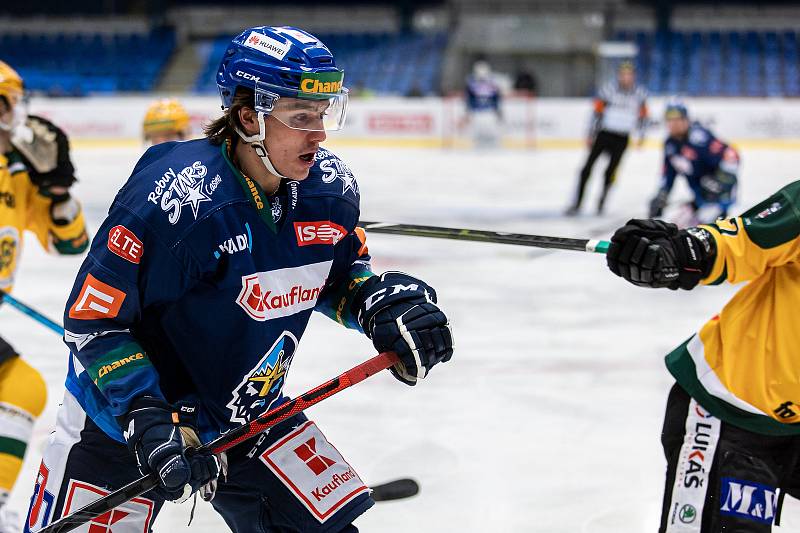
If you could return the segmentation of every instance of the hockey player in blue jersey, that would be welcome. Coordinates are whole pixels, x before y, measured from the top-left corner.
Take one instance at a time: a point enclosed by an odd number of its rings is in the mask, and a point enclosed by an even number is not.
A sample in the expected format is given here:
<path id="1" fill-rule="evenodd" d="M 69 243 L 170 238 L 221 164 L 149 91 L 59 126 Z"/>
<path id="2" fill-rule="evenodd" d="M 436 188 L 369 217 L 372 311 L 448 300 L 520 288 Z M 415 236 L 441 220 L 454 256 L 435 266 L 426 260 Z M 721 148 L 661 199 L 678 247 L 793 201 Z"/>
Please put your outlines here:
<path id="1" fill-rule="evenodd" d="M 682 103 L 672 102 L 667 107 L 665 114 L 666 124 L 669 136 L 665 141 L 663 174 L 661 186 L 655 198 L 651 201 L 649 216 L 653 218 L 662 216 L 676 178 L 679 174 L 685 177 L 694 195 L 693 201 L 686 206 L 689 212 L 688 220 L 680 221 L 679 225 L 688 227 L 703 223 L 712 223 L 718 218 L 725 218 L 731 205 L 735 202 L 739 156 L 735 149 L 718 139 L 707 129 L 696 122 L 690 122 L 686 108 Z"/>
<path id="2" fill-rule="evenodd" d="M 466 109 L 467 113 L 465 121 L 470 127 L 475 147 L 493 147 L 498 144 L 500 135 L 499 126 L 502 119 L 501 104 L 502 98 L 500 88 L 494 79 L 489 65 L 486 61 L 480 60 L 474 64 L 472 74 L 467 78 L 465 87 Z"/>
<path id="3" fill-rule="evenodd" d="M 117 195 L 77 277 L 65 311 L 65 340 L 71 352 L 65 399 L 39 469 L 25 531 L 37 529 L 136 478 L 143 472 L 158 472 L 160 487 L 94 520 L 95 524 L 127 531 L 149 531 L 164 501 L 182 499 L 199 489 L 234 532 L 354 532 L 353 520 L 373 504 L 367 486 L 311 420 L 300 414 L 220 456 L 184 453 L 187 446 L 209 440 L 285 402 L 282 392 L 296 349 L 314 309 L 345 326 L 365 332 L 378 351 L 396 350 L 402 362 L 392 369 L 394 376 L 412 386 L 436 364 L 451 359 L 453 344 L 448 320 L 436 304 L 436 292 L 423 281 L 399 272 L 372 274 L 364 234 L 356 225 L 359 217 L 359 187 L 346 163 L 319 145 L 346 120 L 347 90 L 331 53 L 317 38 L 294 27 L 254 27 L 233 38 L 216 73 L 225 115 L 206 127 L 206 139 L 158 144 L 146 151 Z"/>

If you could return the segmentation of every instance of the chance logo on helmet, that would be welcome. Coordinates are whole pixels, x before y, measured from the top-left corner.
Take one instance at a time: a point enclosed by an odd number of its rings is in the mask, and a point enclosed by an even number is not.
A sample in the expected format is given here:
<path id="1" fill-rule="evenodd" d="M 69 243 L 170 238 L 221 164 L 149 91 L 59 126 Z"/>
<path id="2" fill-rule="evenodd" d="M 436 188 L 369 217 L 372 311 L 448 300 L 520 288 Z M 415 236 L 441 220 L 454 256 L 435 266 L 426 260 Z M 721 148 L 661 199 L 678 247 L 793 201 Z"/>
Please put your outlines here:
<path id="1" fill-rule="evenodd" d="M 343 81 L 343 72 L 310 73 L 301 75 L 300 88 L 301 93 L 323 93 L 332 94 L 337 93 L 341 90 Z"/>

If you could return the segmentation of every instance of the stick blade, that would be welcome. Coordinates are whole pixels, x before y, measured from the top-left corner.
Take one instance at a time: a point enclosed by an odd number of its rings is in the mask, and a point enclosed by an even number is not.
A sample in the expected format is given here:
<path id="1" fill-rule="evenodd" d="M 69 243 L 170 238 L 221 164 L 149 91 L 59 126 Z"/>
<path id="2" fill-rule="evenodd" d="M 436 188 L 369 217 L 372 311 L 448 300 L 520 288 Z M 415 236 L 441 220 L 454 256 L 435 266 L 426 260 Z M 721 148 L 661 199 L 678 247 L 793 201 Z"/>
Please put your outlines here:
<path id="1" fill-rule="evenodd" d="M 390 501 L 408 498 L 412 497 L 418 494 L 420 489 L 419 485 L 415 480 L 408 478 L 404 478 L 371 487 L 372 491 L 372 498 L 377 502 Z"/>

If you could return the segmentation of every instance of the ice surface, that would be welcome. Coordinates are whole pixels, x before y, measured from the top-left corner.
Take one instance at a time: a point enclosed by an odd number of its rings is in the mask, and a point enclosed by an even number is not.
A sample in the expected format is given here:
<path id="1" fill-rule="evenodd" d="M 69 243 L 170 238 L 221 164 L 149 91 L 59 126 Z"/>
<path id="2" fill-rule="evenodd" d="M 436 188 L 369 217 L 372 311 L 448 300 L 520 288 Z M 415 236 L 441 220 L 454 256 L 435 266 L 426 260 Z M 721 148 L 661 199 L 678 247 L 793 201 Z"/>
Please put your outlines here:
<path id="1" fill-rule="evenodd" d="M 736 289 L 726 286 L 679 292 L 638 289 L 609 274 L 600 255 L 571 252 L 550 252 L 510 246 L 372 235 L 369 244 L 376 270 L 401 269 L 432 283 L 455 328 L 456 356 L 416 388 L 404 387 L 386 372 L 312 408 L 309 414 L 369 484 L 409 476 L 420 480 L 421 495 L 408 501 L 378 504 L 357 522 L 363 532 L 458 532 L 633 533 L 657 530 L 664 466 L 659 438 L 666 395 L 672 383 L 661 357 L 716 313 Z M 356 173 L 361 189 L 363 219 L 462 226 L 561 236 L 606 237 L 627 218 L 644 214 L 662 163 L 657 150 L 630 151 L 624 159 L 604 216 L 560 217 L 573 193 L 577 172 L 585 155 L 583 150 L 519 151 L 399 150 L 334 147 Z M 0 333 L 43 373 L 50 386 L 50 395 L 10 505 L 25 514 L 42 447 L 53 426 L 66 366 L 66 350 L 56 335 L 10 307 L 1 306 Z M 300 393 L 372 355 L 369 340 L 316 315 L 301 344 L 287 386 L 291 394 Z M 140 149 L 76 147 L 74 157 L 81 181 L 74 189 L 85 205 L 91 228 L 97 228 L 116 190 L 126 180 Z M 81 258 L 50 258 L 29 238 L 14 296 L 59 320 Z M 793 179 L 800 158 L 791 151 L 744 150 L 739 207 L 747 207 Z M 181 506 L 167 505 L 156 523 L 155 531 L 186 531 L 190 503 Z M 209 506 L 200 502 L 191 531 L 200 532 L 227 530 Z M 787 499 L 783 531 L 800 526 L 800 505 Z M 605 160 L 601 159 L 590 188 L 586 211 L 593 209 Z M 680 188 L 673 197 L 687 197 L 686 188 Z"/>

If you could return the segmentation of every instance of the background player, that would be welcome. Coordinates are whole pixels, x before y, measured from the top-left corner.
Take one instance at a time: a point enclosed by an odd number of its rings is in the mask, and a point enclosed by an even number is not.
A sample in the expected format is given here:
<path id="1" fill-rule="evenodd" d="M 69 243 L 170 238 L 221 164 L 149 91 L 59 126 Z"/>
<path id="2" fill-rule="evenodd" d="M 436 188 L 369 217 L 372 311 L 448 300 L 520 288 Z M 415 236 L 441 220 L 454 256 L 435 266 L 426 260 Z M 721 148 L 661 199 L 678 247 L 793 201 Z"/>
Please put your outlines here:
<path id="1" fill-rule="evenodd" d="M 490 66 L 486 61 L 480 60 L 475 62 L 472 73 L 467 79 L 465 89 L 467 113 L 466 120 L 471 130 L 475 146 L 483 148 L 498 146 L 500 137 L 500 124 L 502 120 L 501 102 L 502 98 L 500 88 L 493 78 Z"/>
<path id="2" fill-rule="evenodd" d="M 600 91 L 594 102 L 594 111 L 587 143 L 591 148 L 585 164 L 581 171 L 574 203 L 567 211 L 566 215 L 574 215 L 578 213 L 583 199 L 586 185 L 591 175 L 593 166 L 600 155 L 605 152 L 609 154 L 609 161 L 606 169 L 603 188 L 598 204 L 597 213 L 602 214 L 608 193 L 615 179 L 617 168 L 628 145 L 631 132 L 635 129 L 639 138 L 638 144 L 642 144 L 647 120 L 646 92 L 645 88 L 636 84 L 635 71 L 632 63 L 623 61 L 618 68 L 617 79 L 604 86 Z"/>
<path id="3" fill-rule="evenodd" d="M 161 99 L 153 102 L 147 109 L 143 122 L 143 136 L 146 144 L 154 145 L 162 142 L 187 140 L 189 136 L 190 117 L 184 106 L 177 99 Z"/>
<path id="4" fill-rule="evenodd" d="M 655 220 L 632 220 L 614 234 L 607 261 L 611 271 L 638 286 L 689 290 L 700 284 L 748 282 L 718 314 L 666 357 L 667 367 L 677 382 L 669 395 L 661 441 L 668 464 L 660 532 L 719 532 L 763 533 L 771 531 L 785 493 L 796 495 L 800 489 L 800 347 L 796 326 L 797 310 L 800 305 L 800 239 L 800 182 L 794 182 L 738 217 L 680 231 L 675 225 Z"/>
<path id="5" fill-rule="evenodd" d="M 180 500 L 208 482 L 214 508 L 234 531 L 354 532 L 353 520 L 373 504 L 367 489 L 350 465 L 305 416 L 299 414 L 219 459 L 206 454 L 185 455 L 185 446 L 213 438 L 285 402 L 282 390 L 298 343 L 315 308 L 348 327 L 365 332 L 379 351 L 394 350 L 402 360 L 392 371 L 397 379 L 412 386 L 436 364 L 450 359 L 453 345 L 448 320 L 436 304 L 436 292 L 422 281 L 400 272 L 371 273 L 364 232 L 356 229 L 360 199 L 357 180 L 344 162 L 321 146 L 328 130 L 341 128 L 346 117 L 347 92 L 331 52 L 315 37 L 296 28 L 254 27 L 232 40 L 216 73 L 225 114 L 207 126 L 205 139 L 154 145 L 144 154 L 112 205 L 74 285 L 65 316 L 65 339 L 79 365 L 72 363 L 56 429 L 45 452 L 26 524 L 33 530 L 109 489 L 117 488 L 139 476 L 139 470 L 158 472 L 161 485 L 124 509 L 136 529 L 147 531 L 165 500 Z M 42 505 L 46 493 L 54 505 Z"/>
<path id="6" fill-rule="evenodd" d="M 693 201 L 687 204 L 688 216 L 676 221 L 681 227 L 712 222 L 718 218 L 725 218 L 735 198 L 739 165 L 739 156 L 736 150 L 724 142 L 716 138 L 712 133 L 697 122 L 690 122 L 687 109 L 682 103 L 671 103 L 667 106 L 665 117 L 668 135 L 664 145 L 664 162 L 662 184 L 655 198 L 651 201 L 649 214 L 650 218 L 661 217 L 677 175 L 684 175 L 694 195 Z"/>
<path id="7" fill-rule="evenodd" d="M 68 191 L 75 179 L 66 135 L 50 122 L 36 116 L 26 116 L 23 100 L 23 83 L 21 77 L 8 65 L 0 60 L 0 291 L 11 291 L 26 230 L 34 233 L 43 247 L 60 254 L 75 254 L 83 252 L 88 246 L 88 239 L 80 206 Z M 46 386 L 40 373 L 19 357 L 15 349 L 0 337 L 0 532 L 13 531 L 15 518 L 2 509 L 19 473 L 36 418 L 41 414 L 46 402 Z"/>

